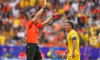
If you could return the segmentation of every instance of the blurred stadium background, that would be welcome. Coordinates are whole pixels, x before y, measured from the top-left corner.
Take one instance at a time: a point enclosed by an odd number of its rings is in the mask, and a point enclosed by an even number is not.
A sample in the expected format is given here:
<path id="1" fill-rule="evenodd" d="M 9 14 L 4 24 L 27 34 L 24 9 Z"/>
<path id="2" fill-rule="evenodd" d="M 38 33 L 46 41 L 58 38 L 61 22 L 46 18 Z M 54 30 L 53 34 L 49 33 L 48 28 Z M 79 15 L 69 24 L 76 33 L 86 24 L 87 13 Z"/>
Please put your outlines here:
<path id="1" fill-rule="evenodd" d="M 59 10 L 60 15 L 55 17 L 54 18 L 48 25 L 43 28 L 39 30 L 39 37 L 38 44 L 41 51 L 42 56 L 43 60 L 64 60 L 60 58 L 62 57 L 62 55 L 65 51 L 67 47 L 67 39 L 66 41 L 67 34 L 64 29 L 64 23 L 65 25 L 66 21 L 70 21 L 74 23 L 75 25 L 75 29 L 77 32 L 80 38 L 80 44 L 81 60 L 100 60 L 100 43 L 99 43 L 95 46 L 92 45 L 97 41 L 98 37 L 100 37 L 100 0 L 47 0 L 47 7 L 44 12 L 40 20 L 40 22 L 44 21 L 45 20 L 53 14 L 58 10 Z M 26 41 L 26 32 L 25 28 L 29 18 L 30 18 L 31 14 L 35 14 L 42 6 L 43 2 L 43 0 L 0 0 L 0 60 L 25 60 L 26 58 L 25 47 L 27 42 Z"/>

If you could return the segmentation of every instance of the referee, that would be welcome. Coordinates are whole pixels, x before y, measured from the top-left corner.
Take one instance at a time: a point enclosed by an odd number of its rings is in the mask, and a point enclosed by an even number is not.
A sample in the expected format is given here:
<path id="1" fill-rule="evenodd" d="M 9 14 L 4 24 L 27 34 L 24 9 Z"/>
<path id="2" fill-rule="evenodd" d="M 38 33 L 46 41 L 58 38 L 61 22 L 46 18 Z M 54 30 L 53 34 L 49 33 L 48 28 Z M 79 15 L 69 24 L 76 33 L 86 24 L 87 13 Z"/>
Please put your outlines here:
<path id="1" fill-rule="evenodd" d="M 45 21 L 43 23 L 39 23 L 39 18 L 42 14 L 42 13 L 44 10 L 47 4 L 48 3 L 43 3 L 43 7 L 34 15 L 31 16 L 31 18 L 27 24 L 26 30 L 27 38 L 26 52 L 27 56 L 27 60 L 42 60 L 41 54 L 39 50 L 39 48 L 37 44 L 38 36 L 38 29 L 42 28 L 43 27 L 50 22 L 53 18 L 54 17 L 57 15 L 59 15 L 59 13 L 57 12 L 50 17 Z"/>

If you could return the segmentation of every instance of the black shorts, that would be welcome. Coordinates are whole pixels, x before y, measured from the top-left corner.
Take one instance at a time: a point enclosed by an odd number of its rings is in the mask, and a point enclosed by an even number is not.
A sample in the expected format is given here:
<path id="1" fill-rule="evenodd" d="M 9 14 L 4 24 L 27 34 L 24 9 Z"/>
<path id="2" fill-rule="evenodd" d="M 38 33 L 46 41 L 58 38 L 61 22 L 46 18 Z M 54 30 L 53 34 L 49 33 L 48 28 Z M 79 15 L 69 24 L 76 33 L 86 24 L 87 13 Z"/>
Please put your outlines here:
<path id="1" fill-rule="evenodd" d="M 41 54 L 39 50 L 39 48 L 37 44 L 31 43 L 27 43 L 26 50 L 27 60 L 37 60 L 42 59 Z"/>

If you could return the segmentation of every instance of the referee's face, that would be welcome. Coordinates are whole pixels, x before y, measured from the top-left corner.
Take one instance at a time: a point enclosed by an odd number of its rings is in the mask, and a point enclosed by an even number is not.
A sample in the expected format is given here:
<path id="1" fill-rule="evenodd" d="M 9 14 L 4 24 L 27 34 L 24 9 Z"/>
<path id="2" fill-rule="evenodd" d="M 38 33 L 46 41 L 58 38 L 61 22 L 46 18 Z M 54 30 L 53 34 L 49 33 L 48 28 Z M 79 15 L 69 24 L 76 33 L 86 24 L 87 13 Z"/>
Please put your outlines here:
<path id="1" fill-rule="evenodd" d="M 71 27 L 69 23 L 66 23 L 65 25 L 65 29 L 68 33 L 70 29 L 70 27 Z"/>
<path id="2" fill-rule="evenodd" d="M 41 18 L 37 18 L 36 24 L 39 24 L 39 19 Z"/>

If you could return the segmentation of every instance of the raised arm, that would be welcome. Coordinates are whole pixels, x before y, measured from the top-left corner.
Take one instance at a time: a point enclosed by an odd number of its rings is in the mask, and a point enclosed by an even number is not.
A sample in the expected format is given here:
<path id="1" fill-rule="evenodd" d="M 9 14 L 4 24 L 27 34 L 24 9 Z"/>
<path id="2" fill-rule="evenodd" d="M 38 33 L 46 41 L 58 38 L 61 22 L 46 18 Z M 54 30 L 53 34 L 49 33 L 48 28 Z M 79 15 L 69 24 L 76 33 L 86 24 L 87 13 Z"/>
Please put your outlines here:
<path id="1" fill-rule="evenodd" d="M 46 4 L 44 1 L 43 6 L 35 15 L 33 19 L 32 17 L 32 21 L 33 23 L 36 22 L 37 18 L 39 18 L 42 14 L 44 10 L 45 6 L 46 8 L 47 2 Z"/>
<path id="2" fill-rule="evenodd" d="M 55 14 L 50 17 L 45 21 L 42 23 L 42 27 L 43 27 L 50 22 L 53 18 L 54 17 L 60 14 L 57 12 Z"/>

